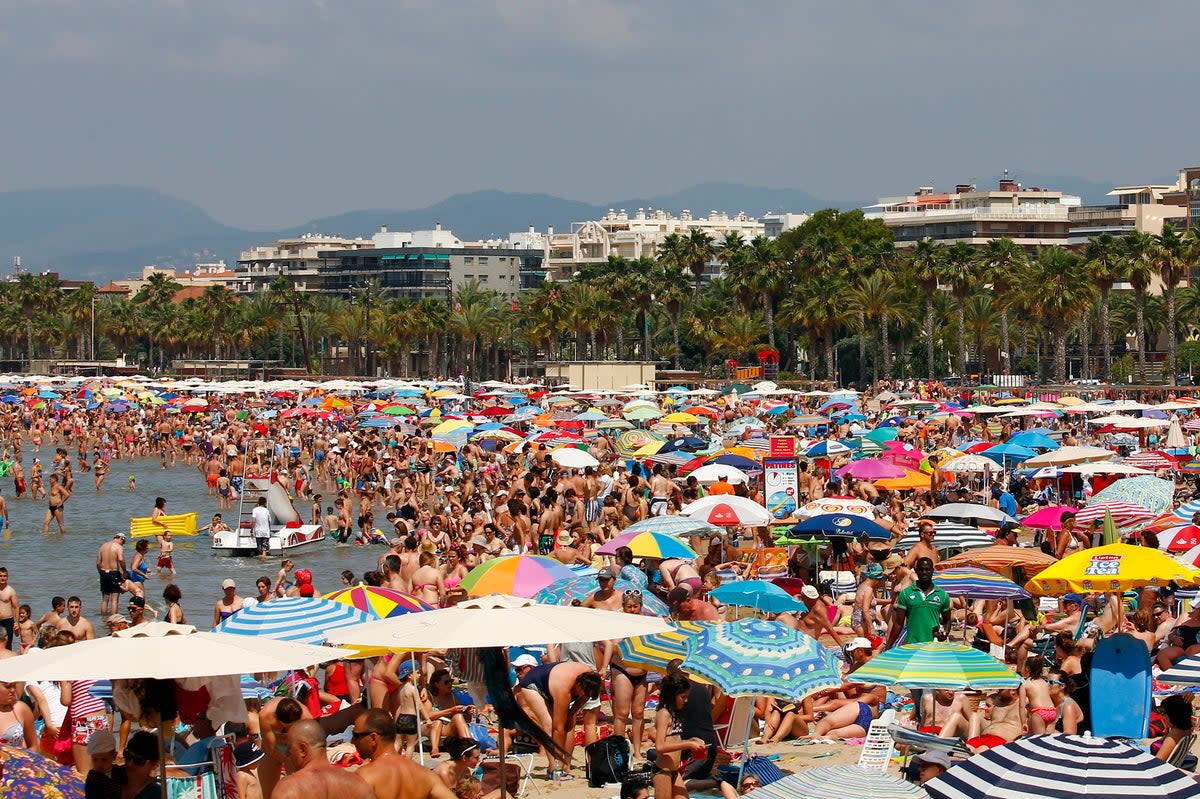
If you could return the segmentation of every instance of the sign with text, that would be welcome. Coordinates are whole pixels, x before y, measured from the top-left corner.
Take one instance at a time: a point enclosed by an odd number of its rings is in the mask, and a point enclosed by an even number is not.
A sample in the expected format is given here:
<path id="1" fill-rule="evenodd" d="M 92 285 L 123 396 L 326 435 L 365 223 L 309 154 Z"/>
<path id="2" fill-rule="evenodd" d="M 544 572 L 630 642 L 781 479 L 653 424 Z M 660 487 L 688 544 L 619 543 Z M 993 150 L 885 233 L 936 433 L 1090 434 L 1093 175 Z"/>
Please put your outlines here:
<path id="1" fill-rule="evenodd" d="M 793 459 L 797 457 L 797 453 L 798 439 L 794 436 L 769 436 L 769 457 L 775 459 Z"/>
<path id="2" fill-rule="evenodd" d="M 764 474 L 766 506 L 775 519 L 782 519 L 793 515 L 797 508 L 799 483 L 797 469 L 797 461 L 793 459 L 769 459 L 764 461 Z"/>

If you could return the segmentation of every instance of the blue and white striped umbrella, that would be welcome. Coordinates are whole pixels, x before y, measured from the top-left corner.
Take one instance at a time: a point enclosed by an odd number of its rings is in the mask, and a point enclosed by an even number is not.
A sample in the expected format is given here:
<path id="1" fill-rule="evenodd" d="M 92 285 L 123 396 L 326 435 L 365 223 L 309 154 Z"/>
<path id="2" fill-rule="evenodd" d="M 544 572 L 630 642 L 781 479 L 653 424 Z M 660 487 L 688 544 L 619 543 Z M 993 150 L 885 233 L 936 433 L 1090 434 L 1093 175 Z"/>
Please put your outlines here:
<path id="1" fill-rule="evenodd" d="M 730 696 L 769 696 L 794 701 L 820 690 L 840 686 L 842 682 L 835 654 L 810 636 L 776 621 L 746 619 L 722 624 L 717 624 L 688 639 L 683 669 L 709 680 Z"/>
<path id="2" fill-rule="evenodd" d="M 636 522 L 624 528 L 621 532 L 624 534 L 644 531 L 674 535 L 689 536 L 695 535 L 699 536 L 722 533 L 721 529 L 704 521 L 685 516 L 659 516 L 646 519 Z"/>
<path id="3" fill-rule="evenodd" d="M 323 644 L 329 631 L 370 621 L 370 617 L 364 612 L 346 604 L 313 597 L 283 597 L 242 609 L 223 621 L 214 628 L 215 632 L 240 635 L 259 636 L 318 645 Z"/>
<path id="4" fill-rule="evenodd" d="M 974 756 L 954 766 L 939 777 L 925 783 L 924 788 L 933 799 L 1017 799 L 1022 796 L 1043 799 L 1072 799 L 1085 796 L 1091 799 L 1129 799 L 1133 797 L 1155 797 L 1159 799 L 1182 799 L 1200 796 L 1200 786 L 1190 774 L 1166 763 L 1147 752 L 1111 739 L 1053 734 L 1024 737 Z"/>

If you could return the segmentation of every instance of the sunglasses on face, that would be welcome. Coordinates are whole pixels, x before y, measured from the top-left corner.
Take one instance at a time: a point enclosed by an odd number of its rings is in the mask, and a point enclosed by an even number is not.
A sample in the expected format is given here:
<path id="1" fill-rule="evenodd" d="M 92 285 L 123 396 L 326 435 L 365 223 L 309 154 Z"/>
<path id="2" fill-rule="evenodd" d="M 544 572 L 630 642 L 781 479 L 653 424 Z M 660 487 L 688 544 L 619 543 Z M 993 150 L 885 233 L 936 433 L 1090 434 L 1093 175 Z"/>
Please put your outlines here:
<path id="1" fill-rule="evenodd" d="M 150 758 L 141 757 L 133 754 L 127 751 L 124 754 L 125 759 L 128 764 L 135 766 L 141 766 L 150 762 Z"/>

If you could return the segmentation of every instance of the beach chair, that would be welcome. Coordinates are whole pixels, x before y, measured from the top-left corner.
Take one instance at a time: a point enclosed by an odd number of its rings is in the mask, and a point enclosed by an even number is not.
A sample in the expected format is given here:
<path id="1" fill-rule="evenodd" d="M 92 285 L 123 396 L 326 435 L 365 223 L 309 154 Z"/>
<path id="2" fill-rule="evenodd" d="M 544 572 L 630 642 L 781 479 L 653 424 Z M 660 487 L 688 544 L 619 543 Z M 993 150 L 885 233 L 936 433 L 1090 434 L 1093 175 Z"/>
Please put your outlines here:
<path id="1" fill-rule="evenodd" d="M 531 784 L 540 795 L 541 789 L 532 779 L 534 764 L 534 755 L 507 753 L 505 758 L 504 769 L 506 794 L 516 799 L 523 799 Z M 501 776 L 500 761 L 499 756 L 482 758 L 481 763 L 482 772 L 481 785 L 481 795 L 485 795 L 499 788 Z"/>
<path id="2" fill-rule="evenodd" d="M 894 741 L 888 730 L 889 726 L 895 722 L 896 712 L 894 708 L 889 708 L 870 724 L 860 755 L 857 766 L 866 770 L 883 772 L 887 771 L 891 758 L 894 753 Z"/>
<path id="3" fill-rule="evenodd" d="M 735 697 L 728 721 L 724 724 L 714 724 L 719 747 L 731 752 L 736 748 L 742 747 L 748 741 L 747 724 L 752 720 L 754 712 L 754 697 Z"/>
<path id="4" fill-rule="evenodd" d="M 820 583 L 828 583 L 832 592 L 837 596 L 856 593 L 858 585 L 854 571 L 832 571 L 824 570 L 819 572 L 818 578 Z"/>
<path id="5" fill-rule="evenodd" d="M 953 756 L 970 757 L 972 753 L 961 739 L 953 738 L 944 738 L 934 735 L 917 731 L 897 724 L 893 723 L 887 726 L 887 731 L 895 743 L 926 751 L 942 751 Z"/>
<path id="6" fill-rule="evenodd" d="M 1181 738 L 1166 761 L 1168 765 L 1171 765 L 1182 769 L 1194 771 L 1196 764 L 1196 759 L 1193 755 L 1189 761 L 1189 757 L 1196 738 L 1196 734 L 1188 734 Z M 1188 761 L 1190 769 L 1185 766 L 1185 761 Z"/>

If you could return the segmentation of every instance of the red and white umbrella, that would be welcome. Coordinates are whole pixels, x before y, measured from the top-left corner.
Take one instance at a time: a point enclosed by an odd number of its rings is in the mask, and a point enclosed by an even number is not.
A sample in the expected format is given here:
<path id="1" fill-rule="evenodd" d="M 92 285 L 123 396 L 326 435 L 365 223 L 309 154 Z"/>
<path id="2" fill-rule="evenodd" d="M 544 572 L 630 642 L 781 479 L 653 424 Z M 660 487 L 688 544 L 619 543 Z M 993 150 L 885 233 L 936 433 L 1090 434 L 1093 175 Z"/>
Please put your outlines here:
<path id="1" fill-rule="evenodd" d="M 1200 527 L 1192 524 L 1184 524 L 1164 531 L 1158 534 L 1159 548 L 1169 552 L 1186 552 L 1196 547 L 1200 547 Z"/>
<path id="2" fill-rule="evenodd" d="M 716 526 L 767 526 L 774 521 L 772 514 L 763 506 L 747 498 L 733 495 L 712 495 L 700 499 L 682 508 L 681 514 L 696 520 L 703 521 Z"/>
<path id="3" fill-rule="evenodd" d="M 1184 565 L 1196 568 L 1200 568 L 1200 544 L 1181 555 L 1174 556 L 1176 561 Z"/>
<path id="4" fill-rule="evenodd" d="M 1152 450 L 1144 450 L 1129 455 L 1124 459 L 1124 463 L 1137 467 L 1150 470 L 1169 469 L 1174 470 L 1177 466 L 1177 462 L 1163 453 Z"/>
<path id="5" fill-rule="evenodd" d="M 1125 502 L 1099 502 L 1081 509 L 1076 516 L 1077 524 L 1083 526 L 1089 525 L 1094 521 L 1103 521 L 1107 512 L 1111 513 L 1114 523 L 1119 527 L 1128 527 L 1153 520 L 1157 518 L 1157 514 L 1139 505 Z"/>

